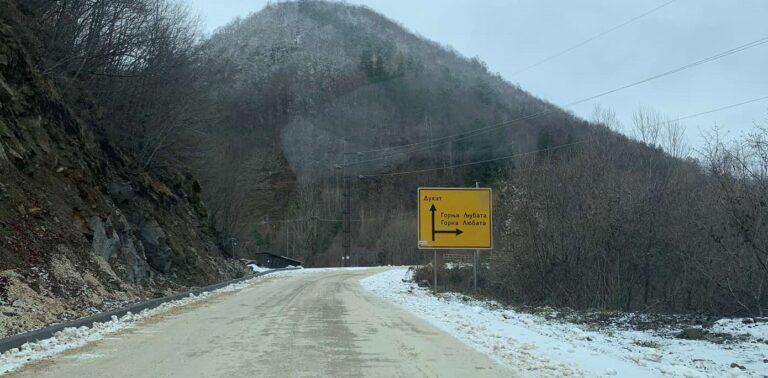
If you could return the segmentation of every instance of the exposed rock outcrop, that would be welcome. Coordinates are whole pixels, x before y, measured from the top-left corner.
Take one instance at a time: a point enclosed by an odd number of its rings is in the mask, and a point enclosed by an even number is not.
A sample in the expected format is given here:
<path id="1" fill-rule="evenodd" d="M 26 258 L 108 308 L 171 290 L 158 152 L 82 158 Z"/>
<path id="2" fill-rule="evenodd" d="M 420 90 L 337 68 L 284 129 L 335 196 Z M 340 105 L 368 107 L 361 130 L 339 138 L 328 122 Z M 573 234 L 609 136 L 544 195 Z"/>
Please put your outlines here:
<path id="1" fill-rule="evenodd" d="M 172 253 L 165 233 L 156 220 L 152 219 L 142 224 L 140 228 L 140 234 L 141 242 L 144 247 L 145 255 L 150 266 L 159 271 L 165 273 L 170 271 Z"/>
<path id="2" fill-rule="evenodd" d="M 74 82 L 68 82 L 65 89 L 56 81 L 41 74 L 43 65 L 34 52 L 38 43 L 28 27 L 36 22 L 17 10 L 15 1 L 0 0 L 0 273 L 0 337 L 42 326 L 52 322 L 75 318 L 169 291 L 216 282 L 244 274 L 244 269 L 221 252 L 204 216 L 204 205 L 199 199 L 199 184 L 184 171 L 168 169 L 147 172 L 137 168 L 131 157 L 113 144 L 100 126 L 99 111 Z"/>

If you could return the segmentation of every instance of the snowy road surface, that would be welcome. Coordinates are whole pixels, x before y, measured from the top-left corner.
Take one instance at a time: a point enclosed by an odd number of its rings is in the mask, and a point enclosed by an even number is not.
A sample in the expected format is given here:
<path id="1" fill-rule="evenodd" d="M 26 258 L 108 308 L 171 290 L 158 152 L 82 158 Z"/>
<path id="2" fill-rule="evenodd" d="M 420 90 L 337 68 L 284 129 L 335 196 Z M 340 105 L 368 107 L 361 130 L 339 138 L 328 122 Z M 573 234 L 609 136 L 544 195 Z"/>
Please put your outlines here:
<path id="1" fill-rule="evenodd" d="M 320 376 L 483 377 L 512 377 L 516 374 L 426 322 L 361 287 L 358 280 L 383 270 L 350 270 L 310 271 L 268 278 L 233 293 L 227 293 L 157 316 L 134 328 L 24 368 L 10 375 L 26 377 L 200 377 Z"/>

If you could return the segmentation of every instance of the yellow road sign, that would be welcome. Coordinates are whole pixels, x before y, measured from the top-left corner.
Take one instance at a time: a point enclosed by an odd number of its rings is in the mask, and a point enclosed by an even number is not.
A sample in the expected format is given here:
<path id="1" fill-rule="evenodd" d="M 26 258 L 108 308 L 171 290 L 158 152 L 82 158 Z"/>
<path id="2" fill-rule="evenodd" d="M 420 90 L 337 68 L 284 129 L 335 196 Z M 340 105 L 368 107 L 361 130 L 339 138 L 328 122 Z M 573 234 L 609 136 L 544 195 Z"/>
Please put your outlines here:
<path id="1" fill-rule="evenodd" d="M 492 230 L 492 193 L 490 188 L 418 188 L 418 245 L 419 249 L 493 249 Z"/>

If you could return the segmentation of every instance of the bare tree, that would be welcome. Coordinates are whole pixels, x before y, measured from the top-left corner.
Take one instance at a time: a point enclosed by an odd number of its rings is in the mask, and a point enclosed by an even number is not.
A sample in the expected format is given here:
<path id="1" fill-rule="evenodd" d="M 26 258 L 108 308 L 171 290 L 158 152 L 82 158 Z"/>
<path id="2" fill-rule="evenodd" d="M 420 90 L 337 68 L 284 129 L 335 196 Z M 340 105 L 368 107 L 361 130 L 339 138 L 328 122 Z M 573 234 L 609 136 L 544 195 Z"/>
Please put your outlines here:
<path id="1" fill-rule="evenodd" d="M 633 125 L 636 139 L 637 138 L 644 143 L 652 146 L 658 143 L 660 132 L 666 120 L 660 113 L 649 108 L 642 107 L 633 112 Z"/>
<path id="2" fill-rule="evenodd" d="M 688 157 L 690 153 L 690 149 L 685 142 L 685 126 L 676 120 L 668 120 L 664 123 L 662 147 L 667 153 L 676 158 L 682 159 Z"/>
<path id="3" fill-rule="evenodd" d="M 764 289 L 768 282 L 768 129 L 759 126 L 742 141 L 735 141 L 729 146 L 721 140 L 711 137 L 703 155 L 708 169 L 717 184 L 719 199 L 716 203 L 720 205 L 727 223 L 712 233 L 712 237 L 721 248 L 722 254 L 729 257 L 722 260 L 720 274 L 713 277 L 717 284 L 727 289 L 730 294 L 745 310 L 754 315 L 763 316 L 768 305 Z"/>
<path id="4" fill-rule="evenodd" d="M 591 119 L 592 122 L 599 125 L 602 125 L 614 131 L 619 132 L 623 132 L 624 127 L 618 119 L 614 110 L 610 108 L 603 108 L 600 104 L 596 104 L 593 109 Z"/>

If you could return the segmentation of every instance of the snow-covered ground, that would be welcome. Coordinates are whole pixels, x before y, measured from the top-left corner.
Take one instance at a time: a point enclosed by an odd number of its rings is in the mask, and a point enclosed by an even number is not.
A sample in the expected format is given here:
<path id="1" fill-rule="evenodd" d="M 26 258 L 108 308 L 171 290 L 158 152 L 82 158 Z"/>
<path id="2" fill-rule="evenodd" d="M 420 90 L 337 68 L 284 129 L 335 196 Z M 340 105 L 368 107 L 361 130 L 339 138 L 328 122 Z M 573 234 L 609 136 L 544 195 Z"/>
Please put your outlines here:
<path id="1" fill-rule="evenodd" d="M 269 268 L 261 267 L 255 264 L 248 264 L 247 266 L 255 273 L 260 273 L 270 271 L 274 269 Z M 285 268 L 296 269 L 305 269 L 301 266 L 288 266 Z"/>
<path id="2" fill-rule="evenodd" d="M 255 273 L 259 273 L 269 271 L 272 269 L 261 267 L 255 264 L 248 264 L 248 267 Z"/>
<path id="3" fill-rule="evenodd" d="M 633 377 L 665 376 L 682 377 L 768 377 L 768 323 L 745 324 L 739 319 L 717 321 L 710 331 L 752 336 L 745 341 L 718 344 L 703 340 L 682 340 L 660 332 L 628 330 L 624 327 L 612 326 L 592 327 L 548 319 L 543 316 L 506 309 L 494 302 L 473 300 L 461 295 L 448 293 L 435 296 L 427 289 L 418 288 L 410 280 L 410 273 L 403 268 L 384 272 L 361 280 L 362 286 L 380 296 L 395 303 L 476 349 L 487 354 L 499 362 L 517 370 L 524 370 L 532 376 L 610 376 Z"/>
<path id="4" fill-rule="evenodd" d="M 92 327 L 68 328 L 56 333 L 54 337 L 34 343 L 27 343 L 18 349 L 14 348 L 0 355 L 0 374 L 9 373 L 27 364 L 45 359 L 68 350 L 81 347 L 122 330 L 133 328 L 143 321 L 154 316 L 164 313 L 172 309 L 188 305 L 202 301 L 215 294 L 237 291 L 264 279 L 279 276 L 313 272 L 317 269 L 304 269 L 299 270 L 275 272 L 269 275 L 256 277 L 252 279 L 229 285 L 223 288 L 210 292 L 204 292 L 197 296 L 193 295 L 182 299 L 165 303 L 155 308 L 145 310 L 137 314 L 129 313 L 119 318 L 114 315 L 109 322 L 95 323 Z"/>

